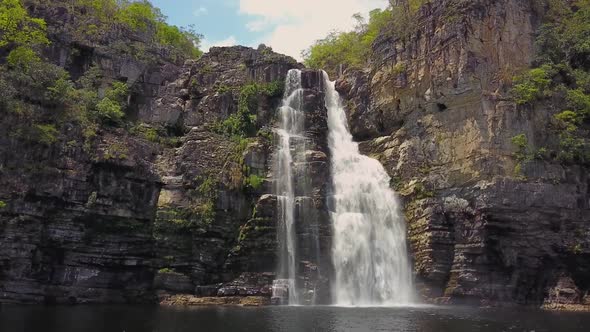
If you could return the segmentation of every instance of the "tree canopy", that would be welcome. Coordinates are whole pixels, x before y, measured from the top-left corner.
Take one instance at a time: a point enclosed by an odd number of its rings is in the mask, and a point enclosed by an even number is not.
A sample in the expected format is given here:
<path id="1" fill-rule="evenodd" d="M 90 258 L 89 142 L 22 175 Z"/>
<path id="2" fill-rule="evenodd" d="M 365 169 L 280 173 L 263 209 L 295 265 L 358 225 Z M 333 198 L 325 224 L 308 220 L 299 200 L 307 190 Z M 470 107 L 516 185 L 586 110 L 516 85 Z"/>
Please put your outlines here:
<path id="1" fill-rule="evenodd" d="M 370 12 L 368 23 L 359 13 L 353 16 L 357 22 L 355 30 L 347 32 L 332 31 L 326 38 L 319 40 L 306 51 L 304 53 L 304 60 L 306 65 L 311 68 L 324 69 L 330 72 L 335 72 L 340 65 L 355 66 L 359 66 L 364 64 L 368 58 L 373 43 L 380 31 L 392 19 L 392 9 L 381 10 L 376 9 Z"/>
<path id="2" fill-rule="evenodd" d="M 416 16 L 420 8 L 427 0 L 409 0 L 405 1 L 391 2 L 390 6 L 384 10 L 376 9 L 370 12 L 368 20 L 358 13 L 353 16 L 357 22 L 355 28 L 351 31 L 346 32 L 336 31 L 331 32 L 326 38 L 317 41 L 307 50 L 303 54 L 305 64 L 311 68 L 323 69 L 332 74 L 338 71 L 340 64 L 349 67 L 359 67 L 367 63 L 370 58 L 373 44 L 377 37 L 386 30 L 400 38 L 407 38 L 416 26 Z"/>

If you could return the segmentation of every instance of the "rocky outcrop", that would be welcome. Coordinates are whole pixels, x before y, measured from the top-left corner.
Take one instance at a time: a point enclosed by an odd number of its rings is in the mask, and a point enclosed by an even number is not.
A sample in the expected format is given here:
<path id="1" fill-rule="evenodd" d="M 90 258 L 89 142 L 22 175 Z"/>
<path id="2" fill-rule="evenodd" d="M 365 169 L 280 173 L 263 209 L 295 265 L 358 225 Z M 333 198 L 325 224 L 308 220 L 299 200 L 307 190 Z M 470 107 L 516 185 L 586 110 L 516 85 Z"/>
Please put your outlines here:
<path id="1" fill-rule="evenodd" d="M 561 298 L 551 295 L 565 273 L 580 294 L 587 292 L 590 261 L 590 207 L 587 168 L 579 165 L 565 165 L 549 159 L 537 159 L 520 165 L 515 157 L 516 148 L 511 142 L 512 137 L 525 133 L 532 150 L 555 143 L 556 136 L 550 131 L 553 108 L 538 104 L 532 109 L 517 107 L 508 94 L 510 79 L 518 71 L 528 67 L 534 56 L 534 34 L 542 14 L 532 3 L 519 1 L 442 1 L 429 2 L 420 10 L 418 29 L 408 38 L 402 39 L 387 31 L 375 42 L 372 66 L 364 71 L 350 70 L 338 81 L 337 88 L 346 99 L 352 131 L 365 153 L 381 161 L 392 177 L 392 184 L 404 199 L 411 248 L 417 280 L 424 299 L 447 303 L 473 303 L 478 304 L 511 303 L 538 305 Z"/>
<path id="2" fill-rule="evenodd" d="M 56 142 L 47 143 L 28 139 L 22 129 L 23 119 L 15 112 L 5 112 L 0 123 L 0 198 L 8 204 L 0 210 L 0 302 L 62 303 L 149 302 L 156 300 L 151 290 L 154 277 L 154 243 L 152 231 L 162 181 L 154 165 L 162 148 L 123 129 L 103 128 L 89 134 L 93 139 L 84 140 L 85 134 L 76 123 L 66 123 Z M 130 88 L 128 119 L 135 119 L 139 109 L 150 108 L 153 98 L 160 93 L 160 88 L 178 75 L 179 65 L 159 50 L 145 49 L 149 59 L 116 47 L 127 43 L 146 47 L 146 36 L 138 35 L 131 41 L 124 30 L 102 35 L 99 40 L 88 40 L 77 34 L 77 16 L 58 4 L 25 1 L 30 13 L 47 21 L 49 37 L 53 43 L 44 51 L 48 61 L 66 69 L 74 81 L 95 65 L 101 74 L 97 78 L 99 96 L 114 81 L 126 82 Z M 22 100 L 40 114 L 55 112 L 54 106 L 34 100 Z"/>
<path id="3" fill-rule="evenodd" d="M 165 298 L 161 300 L 160 304 L 166 306 L 236 306 L 253 307 L 266 306 L 270 305 L 270 299 L 266 296 L 243 296 L 221 297 L 200 297 L 188 295 L 173 295 Z"/>
<path id="4" fill-rule="evenodd" d="M 198 61 L 188 61 L 183 70 L 175 81 L 167 85 L 164 92 L 155 101 L 155 107 L 143 109 L 139 114 L 139 118 L 148 123 L 164 123 L 171 126 L 201 126 L 225 119 L 231 114 L 237 111 L 240 88 L 248 83 L 267 83 L 283 81 L 289 69 L 300 67 L 292 58 L 274 53 L 270 48 L 262 45 L 257 50 L 240 46 L 225 48 L 214 47 Z M 264 104 L 265 100 L 261 100 L 256 111 L 258 126 L 262 126 L 270 123 L 273 119 L 274 104 Z"/>
<path id="5" fill-rule="evenodd" d="M 53 2 L 23 1 L 32 16 L 46 20 L 48 36 L 51 42 L 45 51 L 46 57 L 55 64 L 66 69 L 74 81 L 80 78 L 93 66 L 99 68 L 102 77 L 98 91 L 102 94 L 112 81 L 126 82 L 131 88 L 129 99 L 129 108 L 127 116 L 131 119 L 146 122 L 142 115 L 153 113 L 157 105 L 157 97 L 162 94 L 162 87 L 178 78 L 182 64 L 182 59 L 161 46 L 154 45 L 152 38 L 153 31 L 131 31 L 127 28 L 117 25 L 106 28 L 100 33 L 91 30 L 98 29 L 97 22 L 87 22 L 87 17 L 71 11 L 70 5 L 66 2 Z"/>

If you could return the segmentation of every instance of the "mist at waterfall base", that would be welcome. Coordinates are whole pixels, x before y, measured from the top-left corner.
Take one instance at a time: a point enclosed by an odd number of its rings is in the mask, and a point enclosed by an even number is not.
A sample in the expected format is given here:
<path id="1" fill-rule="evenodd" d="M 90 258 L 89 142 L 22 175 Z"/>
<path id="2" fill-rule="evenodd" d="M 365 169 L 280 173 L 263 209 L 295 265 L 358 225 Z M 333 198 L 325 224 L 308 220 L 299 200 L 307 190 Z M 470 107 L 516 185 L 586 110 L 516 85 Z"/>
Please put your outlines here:
<path id="1" fill-rule="evenodd" d="M 461 307 L 413 308 L 359 308 L 287 306 L 279 306 L 258 308 L 220 307 L 192 308 L 177 308 L 150 306 L 22 306 L 1 305 L 0 310 L 0 331 L 13 332 L 188 332 L 208 331 L 225 332 L 257 331 L 304 332 L 316 331 L 341 332 L 382 331 L 461 332 L 534 331 L 539 332 L 560 331 L 585 332 L 590 324 L 590 315 L 583 313 L 554 312 L 505 309 L 480 309 Z"/>

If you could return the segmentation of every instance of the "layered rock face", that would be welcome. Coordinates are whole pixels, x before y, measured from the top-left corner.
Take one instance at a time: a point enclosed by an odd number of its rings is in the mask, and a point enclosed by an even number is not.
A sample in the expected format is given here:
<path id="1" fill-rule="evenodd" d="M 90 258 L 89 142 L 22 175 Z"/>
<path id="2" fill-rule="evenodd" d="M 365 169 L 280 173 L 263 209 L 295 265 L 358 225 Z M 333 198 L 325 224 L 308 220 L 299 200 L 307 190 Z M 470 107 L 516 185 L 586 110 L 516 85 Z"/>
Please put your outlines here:
<path id="1" fill-rule="evenodd" d="M 406 40 L 398 39 L 386 31 L 375 43 L 373 65 L 365 71 L 348 71 L 336 85 L 348 104 L 351 129 L 365 153 L 380 160 L 393 178 L 392 184 L 404 198 L 415 272 L 425 299 L 456 303 L 512 303 L 536 305 L 561 301 L 556 289 L 565 283 L 574 295 L 567 295 L 563 301 L 582 303 L 589 289 L 590 263 L 590 196 L 587 169 L 577 165 L 564 165 L 548 160 L 536 160 L 517 166 L 516 148 L 510 141 L 515 135 L 526 134 L 533 149 L 554 144 L 556 137 L 548 129 L 554 111 L 549 106 L 537 105 L 531 109 L 516 106 L 508 97 L 507 88 L 511 77 L 520 70 L 528 67 L 534 56 L 534 32 L 538 26 L 541 14 L 532 2 L 506 0 L 498 1 L 440 1 L 425 5 L 420 11 L 418 29 Z"/>
<path id="2" fill-rule="evenodd" d="M 146 300 L 153 277 L 151 269 L 153 254 L 151 230 L 160 187 L 159 178 L 152 168 L 154 148 L 120 133 L 116 136 L 109 133 L 103 137 L 95 158 L 91 159 L 79 145 L 72 144 L 51 148 L 28 146 L 17 140 L 2 139 L 2 158 L 1 195 L 10 199 L 0 214 L 0 297 L 3 301 L 61 303 L 92 302 L 129 302 Z M 122 142 L 135 152 L 123 161 L 109 155 L 109 149 Z"/>
<path id="3" fill-rule="evenodd" d="M 152 231 L 161 184 L 155 165 L 161 147 L 145 140 L 131 135 L 125 129 L 107 129 L 97 132 L 93 144 L 84 144 L 80 127 L 69 123 L 57 143 L 48 145 L 28 140 L 17 130 L 23 121 L 17 113 L 4 114 L 0 126 L 0 196 L 7 206 L 0 210 L 0 302 L 55 303 L 132 302 L 154 301 L 152 295 L 154 248 Z M 52 43 L 45 54 L 54 64 L 64 67 L 76 80 L 94 64 L 102 73 L 99 90 L 103 91 L 113 80 L 127 82 L 131 89 L 129 118 L 134 118 L 139 108 L 150 108 L 151 102 L 165 84 L 178 74 L 179 66 L 155 50 L 146 50 L 156 61 L 141 59 L 114 48 L 114 43 L 126 43 L 117 36 L 106 36 L 99 44 L 77 39 L 70 29 L 76 25 L 75 18 L 64 8 L 40 5 L 29 8 L 34 15 L 46 18 Z M 40 112 L 53 110 L 54 105 L 42 105 L 32 100 L 32 107 Z M 135 36 L 141 44 L 142 36 Z"/>
<path id="4" fill-rule="evenodd" d="M 262 85 L 283 80 L 288 70 L 298 66 L 293 59 L 279 55 L 264 47 L 257 50 L 241 47 L 214 49 L 198 61 L 189 61 L 181 68 L 168 64 L 151 65 L 126 76 L 128 66 L 137 60 L 119 55 L 90 52 L 83 62 L 85 71 L 92 64 L 97 65 L 113 79 L 127 81 L 131 88 L 129 117 L 178 135 L 173 144 L 155 143 L 129 133 L 123 129 L 101 130 L 90 150 L 79 140 L 80 134 L 75 126 L 51 147 L 26 141 L 10 135 L 10 125 L 18 118 L 2 120 L 1 155 L 0 197 L 8 204 L 0 210 L 0 299 L 9 302 L 88 303 L 155 301 L 157 292 L 195 294 L 203 296 L 260 295 L 268 297 L 276 262 L 276 240 L 274 221 L 254 214 L 254 208 L 265 211 L 265 200 L 257 198 L 272 191 L 269 176 L 274 111 L 281 97 L 258 93 L 255 97 L 258 136 L 239 140 L 217 133 L 216 125 L 237 111 L 242 87 L 255 84 Z M 240 253 L 240 244 L 249 242 L 253 251 L 248 255 Z M 262 236 L 248 238 L 249 224 L 261 222 L 253 228 Z M 252 176 L 262 180 L 262 184 L 251 184 L 246 180 Z"/>
<path id="5" fill-rule="evenodd" d="M 0 302 L 57 303 L 154 302 L 160 294 L 183 293 L 217 300 L 179 299 L 180 303 L 249 303 L 247 296 L 257 303 L 268 303 L 271 282 L 276 278 L 279 222 L 273 170 L 275 113 L 282 95 L 265 92 L 268 85 L 283 81 L 288 70 L 302 65 L 263 46 L 256 50 L 244 47 L 213 48 L 199 60 L 180 64 L 151 49 L 146 60 L 108 46 L 121 36 L 104 36 L 104 40 L 88 44 L 57 28 L 76 24 L 65 9 L 31 8 L 38 16 L 47 17 L 53 44 L 46 55 L 78 78 L 94 63 L 105 73 L 102 89 L 116 79 L 131 85 L 127 118 L 146 128 L 158 128 L 170 134 L 171 142 L 151 141 L 122 129 L 102 129 L 90 149 L 80 141 L 80 129 L 72 126 L 51 146 L 31 142 L 11 133 L 19 115 L 11 115 L 0 122 L 0 200 L 8 204 L 0 209 Z M 587 167 L 538 159 L 519 164 L 510 138 L 525 133 L 532 149 L 555 144 L 556 137 L 548 129 L 554 112 L 550 106 L 517 107 L 508 96 L 508 83 L 515 73 L 529 66 L 534 52 L 534 36 L 543 10 L 532 1 L 502 0 L 438 0 L 421 7 L 417 32 L 402 40 L 385 30 L 375 43 L 371 68 L 347 71 L 336 84 L 347 105 L 350 128 L 364 152 L 382 162 L 392 177 L 392 186 L 403 196 L 415 273 L 424 299 L 435 302 L 488 304 L 511 303 L 565 307 L 589 304 L 590 283 L 590 184 Z M 326 116 L 321 76 L 317 71 L 303 71 L 307 160 L 294 166 L 307 169 L 306 182 L 296 184 L 296 214 L 299 280 L 306 302 L 329 303 L 331 228 L 326 198 L 330 184 Z M 239 139 L 223 132 L 223 121 L 240 112 L 241 97 L 249 91 L 258 90 L 247 102 L 255 132 Z"/>

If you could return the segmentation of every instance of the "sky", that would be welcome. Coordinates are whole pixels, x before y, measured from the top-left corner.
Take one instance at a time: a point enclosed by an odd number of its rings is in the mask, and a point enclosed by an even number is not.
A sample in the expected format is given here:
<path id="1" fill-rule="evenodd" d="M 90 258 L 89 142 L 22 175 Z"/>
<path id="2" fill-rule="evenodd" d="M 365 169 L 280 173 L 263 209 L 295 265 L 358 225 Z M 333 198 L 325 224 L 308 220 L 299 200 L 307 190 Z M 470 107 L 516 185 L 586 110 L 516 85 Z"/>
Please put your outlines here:
<path id="1" fill-rule="evenodd" d="M 356 13 L 366 14 L 373 9 L 386 7 L 388 0 L 152 0 L 153 4 L 161 9 L 170 24 L 181 26 L 194 25 L 196 31 L 205 36 L 201 49 L 207 52 L 210 46 L 224 46 L 241 45 L 255 47 L 262 43 L 272 47 L 274 51 L 292 56 L 301 61 L 301 52 L 309 47 L 316 40 L 323 38 L 331 31 L 335 30 L 344 31 L 352 29 L 354 22 L 352 15 Z"/>

